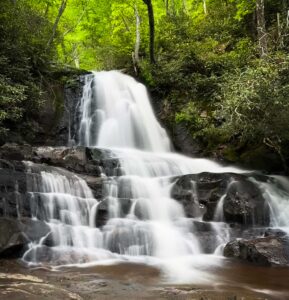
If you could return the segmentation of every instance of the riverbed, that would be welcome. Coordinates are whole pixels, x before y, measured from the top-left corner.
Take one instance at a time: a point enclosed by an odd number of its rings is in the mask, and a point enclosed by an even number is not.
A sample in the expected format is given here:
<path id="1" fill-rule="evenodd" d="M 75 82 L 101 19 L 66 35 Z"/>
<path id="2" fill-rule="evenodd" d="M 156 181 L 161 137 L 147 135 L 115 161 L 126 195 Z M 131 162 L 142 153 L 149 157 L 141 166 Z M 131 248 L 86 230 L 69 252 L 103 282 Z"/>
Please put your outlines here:
<path id="1" fill-rule="evenodd" d="M 64 300 L 69 299 L 73 300 L 114 299 L 167 299 L 230 300 L 277 299 L 289 299 L 289 268 L 274 268 L 258 267 L 245 264 L 241 264 L 227 260 L 221 268 L 215 268 L 210 271 L 216 275 L 217 280 L 209 286 L 182 285 L 168 284 L 164 282 L 160 272 L 157 268 L 138 264 L 126 263 L 107 266 L 98 266 L 87 268 L 67 268 L 56 271 L 48 268 L 28 268 L 17 260 L 2 260 L 0 267 L 0 300 L 17 300 L 21 299 L 34 300 L 54 300 L 59 299 Z"/>

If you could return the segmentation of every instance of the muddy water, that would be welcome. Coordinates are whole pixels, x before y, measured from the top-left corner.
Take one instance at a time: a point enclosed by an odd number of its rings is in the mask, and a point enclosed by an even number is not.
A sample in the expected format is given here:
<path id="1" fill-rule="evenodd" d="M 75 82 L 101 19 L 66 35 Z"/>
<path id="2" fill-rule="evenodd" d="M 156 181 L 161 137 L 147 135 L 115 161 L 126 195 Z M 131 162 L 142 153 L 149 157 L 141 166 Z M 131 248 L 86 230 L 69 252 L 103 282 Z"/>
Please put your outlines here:
<path id="1" fill-rule="evenodd" d="M 210 286 L 178 285 L 167 285 L 163 283 L 159 271 L 155 268 L 137 264 L 127 263 L 110 266 L 99 266 L 87 268 L 68 268 L 57 271 L 43 268 L 39 269 L 28 269 L 17 261 L 0 261 L 0 300 L 7 300 L 55 300 L 59 299 L 63 300 L 70 299 L 74 300 L 115 299 L 167 299 L 230 300 L 277 299 L 284 300 L 289 299 L 289 268 L 266 268 L 237 263 L 227 260 L 222 268 L 216 268 L 212 272 L 216 274 L 218 279 Z"/>

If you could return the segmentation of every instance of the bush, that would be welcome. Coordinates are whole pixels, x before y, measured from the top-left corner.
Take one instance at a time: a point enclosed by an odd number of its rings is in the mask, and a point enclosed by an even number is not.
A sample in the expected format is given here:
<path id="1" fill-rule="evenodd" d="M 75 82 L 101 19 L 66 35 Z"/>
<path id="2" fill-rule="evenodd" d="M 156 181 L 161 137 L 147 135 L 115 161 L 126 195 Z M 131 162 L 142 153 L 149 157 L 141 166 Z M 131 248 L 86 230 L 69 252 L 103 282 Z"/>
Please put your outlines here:
<path id="1" fill-rule="evenodd" d="M 221 89 L 221 99 L 217 115 L 225 120 L 222 126 L 222 130 L 229 133 L 230 137 L 237 136 L 242 143 L 257 144 L 264 143 L 276 151 L 281 157 L 285 146 L 289 140 L 289 104 L 288 100 L 289 90 L 289 60 L 285 57 L 276 57 L 266 60 L 257 60 L 250 66 L 244 69 L 237 69 L 224 75 L 224 83 Z"/>

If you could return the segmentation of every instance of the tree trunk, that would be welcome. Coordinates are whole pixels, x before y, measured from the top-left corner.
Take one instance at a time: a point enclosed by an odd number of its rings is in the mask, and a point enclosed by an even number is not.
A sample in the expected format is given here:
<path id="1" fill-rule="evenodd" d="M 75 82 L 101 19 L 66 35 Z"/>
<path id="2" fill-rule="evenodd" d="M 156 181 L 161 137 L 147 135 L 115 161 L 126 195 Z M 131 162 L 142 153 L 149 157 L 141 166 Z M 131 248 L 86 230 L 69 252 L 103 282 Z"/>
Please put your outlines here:
<path id="1" fill-rule="evenodd" d="M 171 0 L 171 12 L 172 16 L 175 16 L 176 14 L 175 4 L 174 0 Z"/>
<path id="2" fill-rule="evenodd" d="M 185 13 L 186 15 L 187 11 L 187 5 L 186 0 L 182 0 L 182 7 L 183 13 Z"/>
<path id="3" fill-rule="evenodd" d="M 58 14 L 55 21 L 52 29 L 52 33 L 50 38 L 48 42 L 46 47 L 46 51 L 49 50 L 50 47 L 55 37 L 57 28 L 61 17 L 65 10 L 67 3 L 68 0 L 62 0 L 62 2 L 59 9 Z"/>
<path id="4" fill-rule="evenodd" d="M 165 1 L 166 15 L 169 16 L 170 15 L 169 10 L 169 0 L 165 0 Z"/>
<path id="5" fill-rule="evenodd" d="M 257 28 L 257 36 L 259 44 L 260 54 L 261 57 L 265 57 L 268 53 L 267 36 L 266 28 L 265 23 L 265 11 L 264 0 L 257 0 L 256 3 L 256 8 Z"/>
<path id="6" fill-rule="evenodd" d="M 203 0 L 203 7 L 204 13 L 206 16 L 208 12 L 207 11 L 207 7 L 206 0 Z"/>
<path id="7" fill-rule="evenodd" d="M 137 6 L 135 3 L 134 12 L 135 10 L 136 26 L 136 34 L 135 47 L 133 55 L 133 61 L 135 73 L 138 74 L 139 64 L 139 52 L 141 39 L 140 34 L 140 17 L 138 11 Z"/>
<path id="8" fill-rule="evenodd" d="M 154 17 L 153 8 L 151 0 L 143 0 L 143 1 L 147 6 L 149 20 L 150 38 L 150 43 L 149 47 L 150 53 L 150 61 L 153 65 L 155 63 L 154 50 L 155 29 L 154 24 Z"/>
<path id="9" fill-rule="evenodd" d="M 284 47 L 283 35 L 282 32 L 282 26 L 281 22 L 280 13 L 277 13 L 277 27 L 278 39 L 277 43 L 278 41 L 278 46 L 282 48 Z"/>

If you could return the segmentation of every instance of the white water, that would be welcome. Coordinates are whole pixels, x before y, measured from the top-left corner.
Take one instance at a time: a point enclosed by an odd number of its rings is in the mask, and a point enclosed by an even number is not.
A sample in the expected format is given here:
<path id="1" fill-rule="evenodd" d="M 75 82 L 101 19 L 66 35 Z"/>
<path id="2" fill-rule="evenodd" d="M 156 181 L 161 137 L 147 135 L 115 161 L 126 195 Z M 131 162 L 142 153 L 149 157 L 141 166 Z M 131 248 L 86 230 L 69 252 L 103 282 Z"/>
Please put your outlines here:
<path id="1" fill-rule="evenodd" d="M 252 178 L 252 180 L 259 188 L 262 192 L 264 197 L 267 201 L 270 211 L 271 227 L 275 228 L 280 229 L 289 234 L 289 181 L 287 177 L 281 176 L 272 176 L 273 181 L 274 179 L 275 184 L 270 183 L 266 182 L 258 182 Z"/>
<path id="2" fill-rule="evenodd" d="M 165 131 L 157 121 L 150 104 L 145 87 L 130 77 L 115 71 L 101 72 L 86 76 L 83 95 L 79 104 L 80 120 L 78 138 L 79 145 L 110 149 L 119 160 L 122 176 L 108 178 L 104 185 L 105 197 L 103 201 L 108 201 L 109 219 L 102 228 L 95 228 L 97 212 L 99 203 L 93 197 L 85 182 L 76 176 L 71 179 L 59 174 L 42 172 L 38 184 L 31 189 L 32 197 L 39 196 L 43 203 L 42 212 L 51 228 L 53 245 L 50 249 L 54 263 L 67 265 L 84 264 L 103 264 L 109 262 L 125 261 L 140 262 L 158 265 L 167 279 L 176 282 L 190 282 L 207 283 L 213 279 L 205 270 L 211 266 L 222 262 L 221 255 L 223 244 L 228 241 L 230 236 L 228 226 L 222 222 L 212 222 L 212 227 L 218 237 L 214 254 L 204 256 L 202 246 L 192 228 L 192 220 L 186 218 L 183 207 L 169 195 L 173 184 L 171 178 L 175 176 L 205 172 L 219 173 L 226 172 L 242 173 L 240 169 L 229 167 L 224 167 L 205 159 L 193 159 L 170 152 L 170 141 Z M 41 262 L 41 251 L 43 244 L 31 245 L 23 260 L 35 263 Z M 223 221 L 222 207 L 225 195 L 220 200 L 216 213 L 216 221 Z M 122 210 L 122 200 L 127 198 L 131 205 L 129 211 L 124 214 Z M 284 214 L 284 220 L 288 223 L 288 216 Z M 196 186 L 193 193 L 197 194 Z M 202 214 L 197 219 L 202 219 Z"/>
<path id="3" fill-rule="evenodd" d="M 138 83 L 132 78 L 115 71 L 110 72 L 104 72 L 94 73 L 90 76 L 86 76 L 83 94 L 80 105 L 81 119 L 79 133 L 79 140 L 81 145 L 104 147 L 108 148 L 117 147 L 121 147 L 164 152 L 170 149 L 170 141 L 164 130 L 156 120 L 151 106 L 149 102 L 146 89 L 143 85 Z"/>

